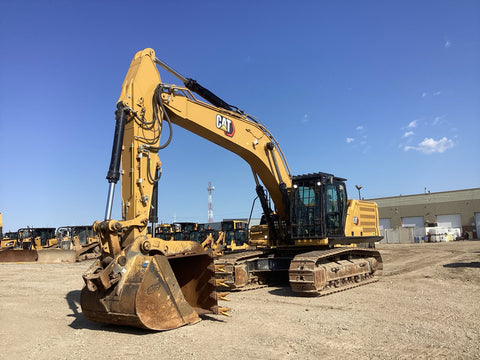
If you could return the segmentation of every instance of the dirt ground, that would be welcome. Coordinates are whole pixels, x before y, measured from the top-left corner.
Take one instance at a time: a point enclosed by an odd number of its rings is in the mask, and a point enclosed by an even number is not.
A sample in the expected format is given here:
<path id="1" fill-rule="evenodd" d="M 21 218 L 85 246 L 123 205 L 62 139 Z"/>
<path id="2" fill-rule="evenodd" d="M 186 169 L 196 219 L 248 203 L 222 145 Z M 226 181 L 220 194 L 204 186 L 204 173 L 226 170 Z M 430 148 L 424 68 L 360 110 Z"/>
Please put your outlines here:
<path id="1" fill-rule="evenodd" d="M 452 243 L 402 244 L 378 245 L 384 260 L 384 274 L 379 282 L 324 297 L 297 297 L 287 288 L 267 288 L 229 294 L 230 302 L 221 304 L 232 308 L 231 317 L 219 316 L 207 316 L 197 324 L 165 332 L 154 332 L 133 328 L 93 323 L 83 317 L 79 303 L 80 291 L 83 285 L 82 274 L 91 262 L 71 264 L 0 264 L 0 359 L 134 359 L 333 359 L 419 359 L 423 358 L 480 359 L 480 241 L 461 241 Z"/>

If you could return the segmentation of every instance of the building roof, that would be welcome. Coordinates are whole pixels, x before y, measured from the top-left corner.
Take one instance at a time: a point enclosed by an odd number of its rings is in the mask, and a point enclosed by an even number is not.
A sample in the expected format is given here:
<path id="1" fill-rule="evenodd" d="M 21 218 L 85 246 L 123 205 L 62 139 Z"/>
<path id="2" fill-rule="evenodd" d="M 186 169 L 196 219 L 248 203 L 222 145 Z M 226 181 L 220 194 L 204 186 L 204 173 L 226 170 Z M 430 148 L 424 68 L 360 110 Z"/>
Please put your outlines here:
<path id="1" fill-rule="evenodd" d="M 391 197 L 377 198 L 368 199 L 377 203 L 378 205 L 383 207 L 388 206 L 415 205 L 429 203 L 439 203 L 455 201 L 480 200 L 480 188 L 471 188 L 473 189 L 468 189 L 448 191 L 432 193 L 428 192 L 423 194 L 403 195 Z"/>

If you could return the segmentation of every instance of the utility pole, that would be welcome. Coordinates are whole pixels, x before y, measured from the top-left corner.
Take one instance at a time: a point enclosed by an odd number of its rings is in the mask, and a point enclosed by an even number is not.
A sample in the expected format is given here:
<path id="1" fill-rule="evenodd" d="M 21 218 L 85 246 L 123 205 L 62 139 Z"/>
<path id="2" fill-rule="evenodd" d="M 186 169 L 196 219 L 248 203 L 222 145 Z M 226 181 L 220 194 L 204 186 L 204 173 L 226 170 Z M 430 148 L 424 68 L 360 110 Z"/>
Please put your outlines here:
<path id="1" fill-rule="evenodd" d="M 361 200 L 361 195 L 360 191 L 362 187 L 362 185 L 355 185 L 358 191 L 359 195 L 359 200 Z"/>
<path id="2" fill-rule="evenodd" d="M 211 184 L 209 181 L 207 190 L 208 192 L 208 223 L 213 223 L 213 213 L 212 196 L 212 192 L 215 188 Z"/>

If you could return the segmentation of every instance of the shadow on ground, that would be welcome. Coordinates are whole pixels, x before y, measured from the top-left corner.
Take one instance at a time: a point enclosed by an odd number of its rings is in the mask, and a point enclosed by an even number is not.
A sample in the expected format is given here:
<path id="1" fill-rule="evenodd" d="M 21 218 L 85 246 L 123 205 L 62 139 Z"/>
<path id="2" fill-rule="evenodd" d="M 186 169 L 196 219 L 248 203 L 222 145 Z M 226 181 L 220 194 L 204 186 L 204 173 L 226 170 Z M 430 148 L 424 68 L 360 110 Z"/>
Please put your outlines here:
<path id="1" fill-rule="evenodd" d="M 271 290 L 269 290 L 269 292 L 271 295 L 287 297 L 297 297 L 300 295 L 296 293 L 289 287 L 279 287 Z"/>
<path id="2" fill-rule="evenodd" d="M 443 267 L 450 268 L 480 268 L 480 262 L 470 262 L 468 263 L 452 263 L 443 265 Z"/>

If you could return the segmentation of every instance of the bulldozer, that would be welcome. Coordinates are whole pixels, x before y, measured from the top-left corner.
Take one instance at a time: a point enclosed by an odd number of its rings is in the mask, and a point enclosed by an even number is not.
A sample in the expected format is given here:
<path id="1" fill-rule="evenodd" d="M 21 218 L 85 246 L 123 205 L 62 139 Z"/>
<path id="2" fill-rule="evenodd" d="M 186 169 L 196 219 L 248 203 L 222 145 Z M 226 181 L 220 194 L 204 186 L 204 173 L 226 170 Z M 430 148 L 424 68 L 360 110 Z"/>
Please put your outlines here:
<path id="1" fill-rule="evenodd" d="M 6 250 L 15 248 L 17 245 L 18 233 L 16 232 L 6 232 L 0 241 L 0 250 Z"/>
<path id="2" fill-rule="evenodd" d="M 71 250 L 63 250 L 59 248 L 57 239 L 55 235 L 55 228 L 43 227 L 29 227 L 25 228 L 21 228 L 15 233 L 10 233 L 9 239 L 1 243 L 13 244 L 0 253 L 0 262 L 28 262 L 51 263 L 75 262 L 75 251 Z"/>
<path id="3" fill-rule="evenodd" d="M 18 230 L 18 234 L 19 244 L 22 249 L 27 250 L 38 250 L 46 248 L 58 247 L 58 243 L 55 234 L 56 228 L 40 228 L 28 227 L 26 228 L 22 228 Z"/>
<path id="4" fill-rule="evenodd" d="M 155 236 L 164 240 L 172 240 L 174 236 L 174 227 L 170 224 L 158 224 L 156 228 Z"/>
<path id="5" fill-rule="evenodd" d="M 235 251 L 246 250 L 250 249 L 249 241 L 248 236 L 248 222 L 244 221 L 236 220 L 225 220 L 221 222 L 221 226 L 222 230 L 225 234 L 225 239 L 226 247 L 227 251 Z"/>
<path id="6" fill-rule="evenodd" d="M 3 235 L 3 222 L 2 213 L 0 213 L 0 251 L 2 251 L 12 249 L 16 246 L 17 242 L 18 235 L 17 232 L 7 232 Z"/>
<path id="7" fill-rule="evenodd" d="M 76 225 L 74 226 L 64 226 L 57 228 L 56 233 L 57 242 L 59 247 L 64 250 L 74 250 L 75 252 L 76 261 L 81 261 L 94 259 L 100 256 L 100 249 L 99 244 L 100 244 L 98 236 L 93 230 L 93 226 L 89 225 L 80 226 Z"/>
<path id="8" fill-rule="evenodd" d="M 109 186 L 104 220 L 95 222 L 94 228 L 100 235 L 102 255 L 83 276 L 85 283 L 81 296 L 82 311 L 88 319 L 99 322 L 126 325 L 158 330 L 166 330 L 198 322 L 201 314 L 227 314 L 228 310 L 217 305 L 226 296 L 215 289 L 242 290 L 282 283 L 289 283 L 294 292 L 307 295 L 324 295 L 377 281 L 383 265 L 380 253 L 372 247 L 381 239 L 378 223 L 378 209 L 375 202 L 348 200 L 344 178 L 321 172 L 292 176 L 279 143 L 259 120 L 226 102 L 191 78 L 184 77 L 155 56 L 154 50 L 148 48 L 135 54 L 125 78 L 115 114 L 116 121 L 110 166 L 107 175 Z M 215 260 L 197 241 L 168 241 L 150 236 L 147 232 L 149 219 L 156 219 L 157 204 L 152 206 L 161 172 L 161 163 L 158 153 L 167 146 L 172 137 L 173 123 L 238 155 L 250 165 L 263 212 L 262 223 L 251 228 L 249 245 L 256 249 L 225 254 Z M 115 185 L 121 177 L 122 220 L 111 220 L 111 214 Z M 157 64 L 181 80 L 183 85 L 162 83 Z M 169 138 L 161 146 L 160 137 L 164 128 L 168 128 Z"/>

